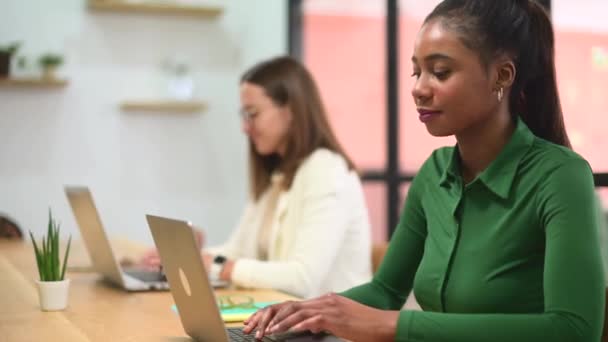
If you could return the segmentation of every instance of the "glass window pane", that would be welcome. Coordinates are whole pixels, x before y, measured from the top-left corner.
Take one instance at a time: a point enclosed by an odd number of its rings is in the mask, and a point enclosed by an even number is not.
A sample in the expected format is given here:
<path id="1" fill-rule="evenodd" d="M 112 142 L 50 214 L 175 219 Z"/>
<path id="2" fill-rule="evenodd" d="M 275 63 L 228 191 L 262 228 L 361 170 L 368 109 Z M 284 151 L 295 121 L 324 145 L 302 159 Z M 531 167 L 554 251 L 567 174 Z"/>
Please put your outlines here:
<path id="1" fill-rule="evenodd" d="M 303 4 L 303 47 L 304 61 L 313 74 L 320 88 L 333 127 L 342 145 L 360 169 L 383 168 L 386 163 L 385 127 L 386 123 L 385 88 L 385 2 L 373 0 L 343 1 L 315 0 L 305 0 Z"/>
<path id="2" fill-rule="evenodd" d="M 372 227 L 372 240 L 374 243 L 387 241 L 387 225 L 386 186 L 380 182 L 366 182 L 363 187 L 364 192 L 369 213 L 370 222 Z"/>
<path id="3" fill-rule="evenodd" d="M 608 135 L 606 131 L 608 127 L 608 99 L 606 87 L 608 86 L 608 21 L 604 18 L 608 10 L 608 2 L 604 0 L 586 0 L 583 7 L 579 2 L 568 0 L 552 0 L 552 13 L 556 38 L 556 66 L 560 95 L 567 129 L 574 149 L 588 160 L 595 172 L 608 172 Z"/>
<path id="4" fill-rule="evenodd" d="M 437 148 L 448 145 L 455 145 L 454 137 L 440 138 L 431 136 L 426 130 L 425 126 L 419 120 L 415 105 L 411 96 L 411 90 L 414 84 L 414 80 L 411 76 L 412 72 L 412 64 L 411 59 L 416 35 L 424 19 L 440 1 L 436 0 L 421 1 L 415 0 L 401 0 L 399 4 L 400 12 L 399 23 L 400 27 L 399 46 L 399 65 L 400 109 L 399 114 L 400 128 L 399 158 L 401 170 L 408 173 L 415 173 L 432 152 Z"/>
<path id="5" fill-rule="evenodd" d="M 606 90 L 608 83 L 608 23 L 605 19 L 605 15 L 608 11 L 608 3 L 604 0 L 586 0 L 584 6 L 569 0 L 552 0 L 552 15 L 555 28 L 556 44 L 556 68 L 563 112 L 570 139 L 574 149 L 589 161 L 594 172 L 608 172 L 608 135 L 606 131 L 608 127 L 608 98 Z M 604 207 L 608 207 L 608 189 L 599 189 L 598 193 L 602 199 Z"/>

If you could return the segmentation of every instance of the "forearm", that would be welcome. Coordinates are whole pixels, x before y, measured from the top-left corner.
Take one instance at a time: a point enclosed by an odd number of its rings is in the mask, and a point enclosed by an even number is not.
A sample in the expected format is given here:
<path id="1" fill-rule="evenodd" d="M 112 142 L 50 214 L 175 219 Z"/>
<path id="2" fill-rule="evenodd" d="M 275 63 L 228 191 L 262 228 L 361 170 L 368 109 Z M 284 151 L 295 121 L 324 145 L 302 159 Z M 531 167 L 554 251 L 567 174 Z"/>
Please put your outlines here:
<path id="1" fill-rule="evenodd" d="M 397 310 L 402 307 L 407 297 L 407 293 L 400 293 L 382 283 L 381 281 L 375 278 L 370 282 L 353 288 L 338 294 L 356 301 L 362 304 L 379 309 L 388 310 Z"/>
<path id="2" fill-rule="evenodd" d="M 459 314 L 411 311 L 402 311 L 398 321 L 395 340 L 399 341 L 434 342 L 510 342 L 514 341 L 523 342 L 553 341 L 558 342 L 594 342 L 600 339 L 592 331 L 585 320 L 574 314 L 567 312 L 550 312 L 539 314 Z M 597 299 L 603 302 L 604 298 Z"/>
<path id="3" fill-rule="evenodd" d="M 312 292 L 316 290 L 314 286 L 318 285 L 319 276 L 311 274 L 314 271 L 302 263 L 295 261 L 278 262 L 266 261 L 261 261 L 253 259 L 238 259 L 234 263 L 231 273 L 231 281 L 237 285 L 250 288 L 270 288 L 282 291 L 303 298 L 309 297 Z M 313 282 L 313 278 L 318 280 Z"/>
<path id="4" fill-rule="evenodd" d="M 224 264 L 219 276 L 220 280 L 228 281 L 232 281 L 232 274 L 234 269 L 235 261 L 233 260 L 227 260 Z"/>

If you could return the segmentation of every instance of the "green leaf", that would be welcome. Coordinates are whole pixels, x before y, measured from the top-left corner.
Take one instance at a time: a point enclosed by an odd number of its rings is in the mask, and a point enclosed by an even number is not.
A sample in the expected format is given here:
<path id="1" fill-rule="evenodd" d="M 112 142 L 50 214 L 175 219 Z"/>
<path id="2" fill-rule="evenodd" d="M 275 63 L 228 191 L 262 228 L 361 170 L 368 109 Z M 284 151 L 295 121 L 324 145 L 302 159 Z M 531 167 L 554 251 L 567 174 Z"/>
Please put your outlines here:
<path id="1" fill-rule="evenodd" d="M 42 244 L 43 248 L 42 252 L 43 258 L 42 256 L 43 272 L 43 277 L 42 281 L 47 281 L 49 272 L 48 269 L 48 245 L 46 241 L 47 241 L 45 236 L 43 236 L 42 239 Z"/>
<path id="2" fill-rule="evenodd" d="M 64 279 L 67 266 L 67 262 L 71 245 L 71 235 L 69 238 L 64 257 L 62 263 L 60 252 L 60 231 L 61 225 L 54 219 L 50 207 L 49 209 L 47 231 L 47 236 L 43 235 L 41 247 L 37 244 L 32 232 L 29 232 L 34 246 L 39 275 L 41 281 L 60 281 Z"/>
<path id="3" fill-rule="evenodd" d="M 53 248 L 52 258 L 53 262 L 53 280 L 55 281 L 59 280 L 60 273 L 59 254 L 60 256 L 59 247 L 59 232 L 58 228 L 59 227 L 54 224 L 53 243 L 54 243 Z"/>
<path id="4" fill-rule="evenodd" d="M 53 220 L 51 210 L 49 207 L 49 217 L 48 221 L 47 238 L 49 238 L 52 234 L 52 226 Z"/>
<path id="5" fill-rule="evenodd" d="M 51 224 L 51 233 L 47 238 L 49 242 L 49 252 L 48 256 L 49 268 L 49 281 L 53 281 L 55 277 L 54 272 L 54 251 L 55 249 L 54 232 Z"/>
<path id="6" fill-rule="evenodd" d="M 61 273 L 61 278 L 58 280 L 64 280 L 65 273 L 67 266 L 67 262 L 70 249 L 71 241 L 71 235 L 70 235 L 67 246 L 66 251 L 64 256 L 62 272 Z"/>
<path id="7" fill-rule="evenodd" d="M 37 245 L 34 237 L 32 232 L 30 230 L 29 232 L 30 236 L 34 247 L 36 260 L 37 264 L 38 271 L 41 282 L 43 277 L 42 270 L 42 257 L 39 249 Z"/>

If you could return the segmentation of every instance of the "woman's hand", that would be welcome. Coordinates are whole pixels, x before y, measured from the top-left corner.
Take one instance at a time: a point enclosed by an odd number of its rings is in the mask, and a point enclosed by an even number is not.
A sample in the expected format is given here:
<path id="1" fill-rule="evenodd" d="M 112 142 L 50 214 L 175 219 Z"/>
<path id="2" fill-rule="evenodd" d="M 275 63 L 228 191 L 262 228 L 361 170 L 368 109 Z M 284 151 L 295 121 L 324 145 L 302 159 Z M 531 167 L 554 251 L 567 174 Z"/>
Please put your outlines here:
<path id="1" fill-rule="evenodd" d="M 313 333 L 328 332 L 334 335 L 353 341 L 394 341 L 399 311 L 388 311 L 380 310 L 366 306 L 342 296 L 331 293 L 318 298 L 304 301 L 291 301 L 278 304 L 262 309 L 257 312 L 245 322 L 244 333 L 250 333 L 257 329 L 255 337 L 260 338 L 265 335 L 294 331 L 309 331 Z"/>
<path id="2" fill-rule="evenodd" d="M 138 266 L 148 270 L 155 271 L 160 269 L 161 265 L 161 260 L 156 247 L 145 252 L 137 264 Z M 205 236 L 203 231 L 197 228 L 193 227 L 195 238 L 198 249 L 200 249 L 204 246 L 205 240 Z"/>
<path id="3" fill-rule="evenodd" d="M 160 257 L 157 250 L 155 249 L 151 249 L 147 251 L 146 251 L 141 258 L 137 264 L 137 266 L 150 271 L 159 270 L 161 265 L 160 258 Z"/>

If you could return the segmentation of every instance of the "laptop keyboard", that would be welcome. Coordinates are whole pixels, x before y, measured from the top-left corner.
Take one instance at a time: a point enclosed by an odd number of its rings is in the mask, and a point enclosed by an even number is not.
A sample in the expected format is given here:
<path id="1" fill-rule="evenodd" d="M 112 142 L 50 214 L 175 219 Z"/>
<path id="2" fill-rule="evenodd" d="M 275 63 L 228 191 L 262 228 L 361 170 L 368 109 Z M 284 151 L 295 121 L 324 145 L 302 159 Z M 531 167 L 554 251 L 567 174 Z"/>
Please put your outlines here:
<path id="1" fill-rule="evenodd" d="M 256 341 L 255 337 L 254 339 L 254 334 L 249 334 L 251 335 L 244 334 L 241 328 L 228 328 L 227 330 L 229 338 L 231 342 L 243 342 Z"/>
<path id="2" fill-rule="evenodd" d="M 167 281 L 167 280 L 164 274 L 160 272 L 149 271 L 141 270 L 130 269 L 122 271 L 132 277 L 144 282 L 163 282 Z"/>
<path id="3" fill-rule="evenodd" d="M 329 335 L 325 333 L 313 334 L 309 332 L 305 331 L 298 331 L 296 332 L 287 332 L 279 334 L 271 335 L 264 336 L 264 341 L 310 341 L 324 341 Z M 255 331 L 248 335 L 243 333 L 242 328 L 227 328 L 228 335 L 231 342 L 237 342 L 262 341 L 254 339 Z M 334 341 L 338 341 L 337 337 Z M 335 339 L 331 339 L 332 342 Z"/>

